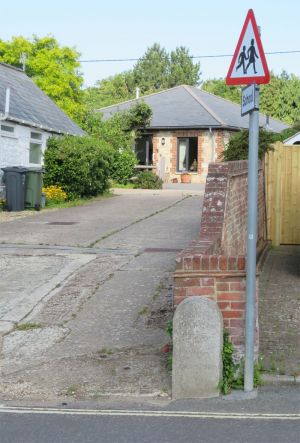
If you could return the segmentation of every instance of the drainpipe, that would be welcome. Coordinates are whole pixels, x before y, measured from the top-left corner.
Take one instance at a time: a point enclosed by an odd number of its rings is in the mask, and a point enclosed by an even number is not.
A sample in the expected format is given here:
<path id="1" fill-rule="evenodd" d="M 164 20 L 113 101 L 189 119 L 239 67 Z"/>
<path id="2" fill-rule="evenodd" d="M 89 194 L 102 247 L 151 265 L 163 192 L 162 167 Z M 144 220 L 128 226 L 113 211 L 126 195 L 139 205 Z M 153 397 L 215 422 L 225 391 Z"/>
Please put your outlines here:
<path id="1" fill-rule="evenodd" d="M 209 127 L 209 131 L 211 139 L 211 162 L 214 162 L 215 160 L 215 145 L 213 132 L 211 127 Z"/>
<path id="2" fill-rule="evenodd" d="M 10 100 L 10 89 L 11 88 L 7 87 L 6 92 L 5 109 L 5 110 L 4 114 L 0 115 L 0 121 L 2 121 L 6 120 L 9 114 Z"/>

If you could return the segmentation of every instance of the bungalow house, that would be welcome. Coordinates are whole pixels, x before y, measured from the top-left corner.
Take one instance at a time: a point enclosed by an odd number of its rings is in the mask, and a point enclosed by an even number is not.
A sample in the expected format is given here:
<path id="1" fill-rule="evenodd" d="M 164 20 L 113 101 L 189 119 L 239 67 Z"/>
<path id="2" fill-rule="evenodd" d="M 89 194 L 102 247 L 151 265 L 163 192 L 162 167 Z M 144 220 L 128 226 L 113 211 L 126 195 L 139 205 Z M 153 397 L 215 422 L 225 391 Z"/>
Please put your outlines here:
<path id="1" fill-rule="evenodd" d="M 110 118 L 114 113 L 127 110 L 133 105 L 142 100 L 150 106 L 153 112 L 152 120 L 141 138 L 137 140 L 135 148 L 140 168 L 152 169 L 166 182 L 180 180 L 183 173 L 188 173 L 191 181 L 196 183 L 205 181 L 209 162 L 217 161 L 231 135 L 241 129 L 248 128 L 248 116 L 241 117 L 241 106 L 192 86 L 181 85 L 173 88 L 132 100 L 96 110 L 102 113 L 104 119 Z M 260 114 L 260 126 L 274 132 L 280 132 L 289 126 L 279 121 Z"/>
<path id="2" fill-rule="evenodd" d="M 46 142 L 49 137 L 54 134 L 61 134 L 84 135 L 84 131 L 73 122 L 45 93 L 41 91 L 27 75 L 19 69 L 0 62 L 0 168 L 8 166 L 35 166 L 43 164 L 43 156 L 46 146 Z M 2 175 L 1 168 L 0 173 Z"/>

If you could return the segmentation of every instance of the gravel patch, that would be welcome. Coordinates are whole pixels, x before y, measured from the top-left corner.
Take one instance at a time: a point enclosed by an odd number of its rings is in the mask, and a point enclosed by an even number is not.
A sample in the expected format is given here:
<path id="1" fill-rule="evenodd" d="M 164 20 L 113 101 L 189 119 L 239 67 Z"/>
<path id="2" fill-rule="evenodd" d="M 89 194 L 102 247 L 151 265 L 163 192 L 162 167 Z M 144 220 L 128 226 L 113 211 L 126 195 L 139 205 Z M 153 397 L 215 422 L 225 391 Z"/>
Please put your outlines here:
<path id="1" fill-rule="evenodd" d="M 0 223 L 7 222 L 17 219 L 26 217 L 30 216 L 34 216 L 38 214 L 39 213 L 35 211 L 25 210 L 27 211 L 14 212 L 10 212 L 0 211 Z"/>
<path id="2" fill-rule="evenodd" d="M 57 211 L 60 208 L 48 208 L 46 209 L 41 210 L 43 211 L 29 210 L 20 211 L 16 212 L 12 211 L 11 212 L 5 211 L 0 211 L 0 223 L 9 222 L 14 220 L 23 218 L 28 217 L 34 217 L 43 213 L 43 214 L 49 212 Z"/>

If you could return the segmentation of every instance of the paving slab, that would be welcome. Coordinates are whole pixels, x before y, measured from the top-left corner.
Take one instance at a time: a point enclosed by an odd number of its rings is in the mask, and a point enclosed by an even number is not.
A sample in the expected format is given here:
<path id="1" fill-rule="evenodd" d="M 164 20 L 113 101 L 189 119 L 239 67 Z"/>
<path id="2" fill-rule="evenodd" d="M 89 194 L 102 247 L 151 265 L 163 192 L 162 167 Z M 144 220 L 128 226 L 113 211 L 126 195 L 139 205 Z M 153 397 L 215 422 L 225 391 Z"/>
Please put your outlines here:
<path id="1" fill-rule="evenodd" d="M 300 264 L 300 245 L 290 246 L 282 245 L 271 250 L 264 266 L 260 280 L 259 311 L 260 337 L 260 353 L 262 354 L 264 367 L 274 375 L 288 375 L 297 378 L 300 374 Z"/>

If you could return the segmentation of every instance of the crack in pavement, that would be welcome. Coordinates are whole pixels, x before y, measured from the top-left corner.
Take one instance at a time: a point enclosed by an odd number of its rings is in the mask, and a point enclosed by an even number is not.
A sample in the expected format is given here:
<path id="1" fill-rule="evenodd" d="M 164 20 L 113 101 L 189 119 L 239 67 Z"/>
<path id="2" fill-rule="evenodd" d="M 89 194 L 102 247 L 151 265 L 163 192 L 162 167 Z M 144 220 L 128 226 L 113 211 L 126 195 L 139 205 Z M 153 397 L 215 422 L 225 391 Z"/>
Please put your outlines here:
<path id="1" fill-rule="evenodd" d="M 116 234 L 121 232 L 134 225 L 137 224 L 168 210 L 185 200 L 191 197 L 193 195 L 187 195 L 182 198 L 178 200 L 166 207 L 156 211 L 148 215 L 136 220 L 132 222 L 127 225 L 112 231 L 110 233 L 106 234 L 95 241 L 89 244 L 88 247 L 92 247 L 103 240 L 104 240 Z"/>

